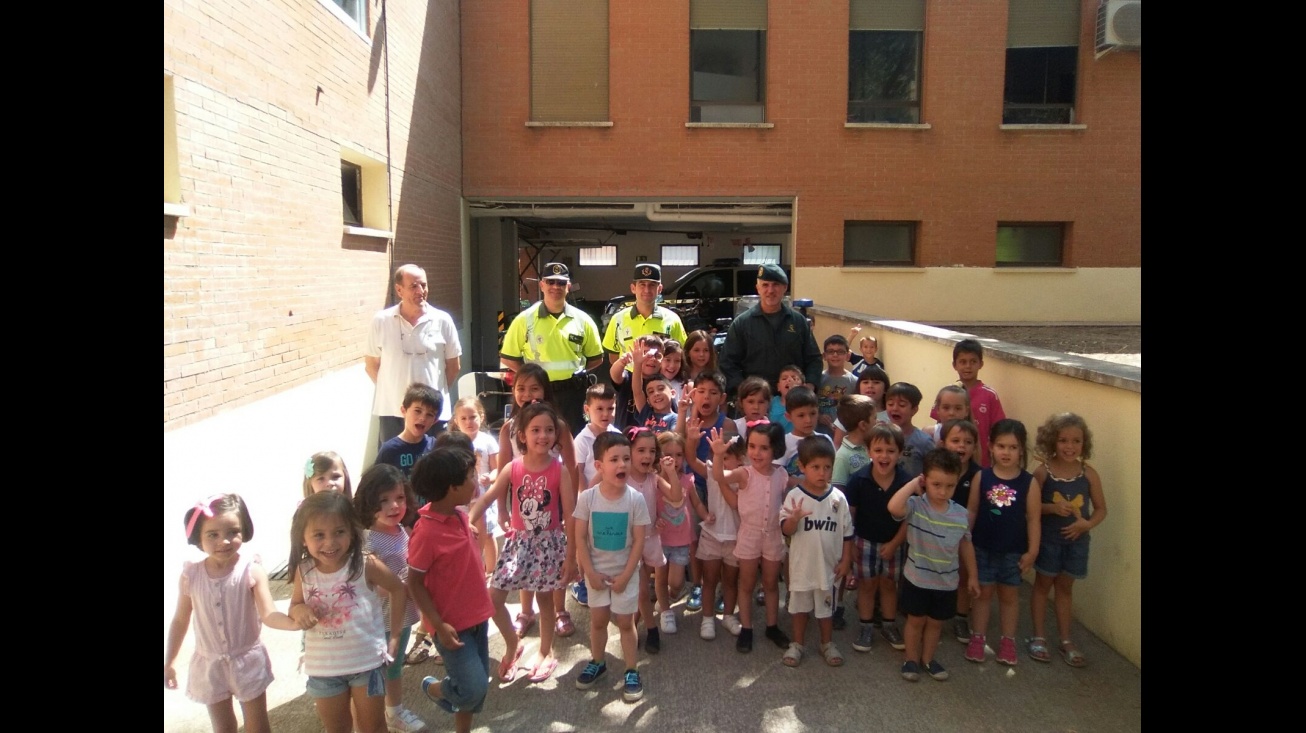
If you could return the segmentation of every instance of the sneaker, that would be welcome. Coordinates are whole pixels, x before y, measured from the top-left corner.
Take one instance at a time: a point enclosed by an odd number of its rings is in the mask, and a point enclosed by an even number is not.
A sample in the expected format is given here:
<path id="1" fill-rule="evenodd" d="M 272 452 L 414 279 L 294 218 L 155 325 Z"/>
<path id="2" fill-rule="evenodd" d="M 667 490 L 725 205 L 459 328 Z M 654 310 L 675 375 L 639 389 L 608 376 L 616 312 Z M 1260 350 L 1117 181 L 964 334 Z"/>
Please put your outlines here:
<path id="1" fill-rule="evenodd" d="M 673 605 L 688 595 L 691 591 L 690 585 L 683 582 L 678 591 L 669 594 L 669 605 Z"/>
<path id="2" fill-rule="evenodd" d="M 427 725 L 413 711 L 401 706 L 393 716 L 386 710 L 386 723 L 389 730 L 393 733 L 419 733 L 427 730 Z"/>
<path id="3" fill-rule="evenodd" d="M 964 657 L 969 661 L 980 663 L 985 662 L 985 636 L 972 633 L 969 640 Z"/>
<path id="4" fill-rule="evenodd" d="M 936 660 L 932 660 L 926 664 L 926 670 L 930 677 L 937 681 L 943 681 L 949 679 L 949 673 Z"/>
<path id="5" fill-rule="evenodd" d="M 421 688 L 426 695 L 436 706 L 449 713 L 456 713 L 460 711 L 441 695 L 436 694 L 431 692 L 431 688 L 439 684 L 440 680 L 433 676 L 426 676 L 421 683 Z"/>
<path id="6" fill-rule="evenodd" d="M 691 611 L 699 611 L 702 607 L 702 590 L 700 585 L 694 585 L 690 590 L 686 608 Z"/>
<path id="7" fill-rule="evenodd" d="M 736 643 L 736 650 L 741 653 L 748 653 L 752 651 L 753 645 L 753 630 L 750 628 L 741 628 Z"/>
<path id="8" fill-rule="evenodd" d="M 642 698 L 643 692 L 643 688 L 640 675 L 636 670 L 628 670 L 625 674 L 623 690 L 623 699 L 627 702 L 635 702 Z"/>
<path id="9" fill-rule="evenodd" d="M 845 609 L 842 605 L 835 608 L 832 617 L 832 628 L 835 630 L 842 630 L 846 628 L 847 624 L 845 616 Z"/>
<path id="10" fill-rule="evenodd" d="M 587 665 L 577 679 L 575 684 L 578 689 L 585 690 L 590 689 L 601 675 L 606 672 L 606 663 L 602 662 L 596 663 L 591 660 Z"/>
<path id="11" fill-rule="evenodd" d="M 571 586 L 571 594 L 578 604 L 588 608 L 588 594 L 587 587 L 583 579 Z"/>
<path id="12" fill-rule="evenodd" d="M 777 626 L 767 626 L 764 635 L 781 649 L 787 649 L 791 641 L 790 637 Z"/>
<path id="13" fill-rule="evenodd" d="M 725 610 L 725 606 L 723 596 L 719 595 L 717 598 L 715 606 L 715 612 L 718 614 L 724 614 Z M 691 603 L 693 602 L 693 598 L 691 595 Z M 701 596 L 699 602 L 701 608 Z"/>
<path id="14" fill-rule="evenodd" d="M 999 647 L 996 656 L 996 661 L 1002 664 L 1011 666 L 1015 666 L 1018 662 L 1016 645 L 1013 637 L 1001 636 Z"/>
<path id="15" fill-rule="evenodd" d="M 659 628 L 648 628 L 645 643 L 645 651 L 649 654 L 658 654 L 660 651 L 660 639 Z"/>
<path id="16" fill-rule="evenodd" d="M 660 624 L 661 633 L 669 634 L 673 634 L 677 633 L 677 628 L 676 615 L 674 611 L 665 611 L 661 613 Z"/>
<path id="17" fill-rule="evenodd" d="M 905 643 L 896 623 L 888 623 L 883 626 L 881 630 L 884 637 L 895 650 L 905 650 Z"/>
<path id="18" fill-rule="evenodd" d="M 872 649 L 875 631 L 873 625 L 864 622 L 861 626 L 857 639 L 853 643 L 854 650 L 860 652 L 868 652 Z"/>
<path id="19" fill-rule="evenodd" d="M 759 589 L 756 594 L 756 604 L 759 606 L 764 606 L 765 602 L 765 590 Z"/>
<path id="20" fill-rule="evenodd" d="M 732 614 L 723 616 L 722 621 L 722 626 L 726 628 L 732 635 L 739 636 L 741 632 L 742 626 L 737 616 Z"/>
<path id="21" fill-rule="evenodd" d="M 716 636 L 715 625 L 715 620 L 712 618 L 703 618 L 700 627 L 700 637 L 705 640 L 714 640 Z"/>
<path id="22" fill-rule="evenodd" d="M 919 681 L 920 677 L 920 670 L 918 664 L 914 661 L 909 660 L 903 663 L 901 670 L 901 675 L 905 680 L 913 682 Z"/>
<path id="23" fill-rule="evenodd" d="M 959 643 L 969 643 L 971 635 L 968 619 L 964 617 L 959 617 L 955 619 L 953 624 L 955 637 Z"/>

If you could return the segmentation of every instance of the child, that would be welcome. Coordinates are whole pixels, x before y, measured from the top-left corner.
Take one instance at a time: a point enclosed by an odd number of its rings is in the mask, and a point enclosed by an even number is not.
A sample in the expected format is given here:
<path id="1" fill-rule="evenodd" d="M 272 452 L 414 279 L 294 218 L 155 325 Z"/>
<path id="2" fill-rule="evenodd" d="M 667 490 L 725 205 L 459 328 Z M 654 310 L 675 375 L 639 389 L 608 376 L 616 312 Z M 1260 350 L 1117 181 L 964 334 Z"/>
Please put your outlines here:
<path id="1" fill-rule="evenodd" d="M 848 341 L 841 335 L 836 334 L 825 339 L 823 346 L 826 368 L 822 375 L 818 393 L 820 417 L 818 431 L 831 435 L 834 431 L 833 425 L 837 415 L 837 406 L 840 399 L 846 394 L 852 393 L 856 389 L 857 379 L 845 369 L 849 354 Z"/>
<path id="2" fill-rule="evenodd" d="M 936 446 L 932 432 L 923 431 L 916 428 L 912 421 L 919 408 L 923 396 L 917 386 L 904 382 L 892 384 L 886 394 L 886 406 L 890 423 L 898 427 L 902 432 L 904 443 L 899 461 L 910 476 L 915 476 L 921 473 L 923 455 Z"/>
<path id="3" fill-rule="evenodd" d="M 667 561 L 663 553 L 660 536 L 657 532 L 648 532 L 643 543 L 639 587 L 639 610 L 646 627 L 645 650 L 650 654 L 660 653 L 660 624 L 654 608 L 654 594 L 662 611 L 669 611 L 670 604 L 666 589 Z M 631 444 L 631 461 L 627 476 L 628 483 L 644 497 L 650 517 L 658 516 L 661 508 L 661 496 L 671 489 L 658 474 L 660 460 L 656 435 L 648 428 L 633 426 L 625 433 Z M 673 626 L 661 626 L 669 634 L 677 631 Z M 648 588 L 652 582 L 653 594 Z"/>
<path id="4" fill-rule="evenodd" d="M 687 436 L 687 454 L 692 452 L 697 460 L 689 465 L 694 472 L 695 485 L 701 500 L 706 502 L 707 472 L 699 470 L 698 466 L 703 466 L 711 456 L 710 433 L 713 429 L 721 431 L 724 438 L 729 438 L 738 434 L 735 422 L 727 420 L 721 408 L 724 401 L 726 379 L 718 370 L 701 375 L 690 392 L 690 397 L 681 403 L 678 430 Z M 694 423 L 695 430 L 700 437 L 697 442 L 689 440 L 690 423 Z"/>
<path id="5" fill-rule="evenodd" d="M 571 541 L 575 495 L 571 475 L 552 453 L 565 427 L 552 406 L 544 402 L 527 404 L 514 418 L 515 442 L 524 455 L 512 461 L 507 469 L 501 470 L 490 490 L 473 504 L 470 514 L 472 520 L 479 518 L 490 504 L 506 494 L 510 508 L 506 515 L 511 532 L 504 545 L 490 583 L 491 595 L 496 613 L 506 613 L 505 600 L 510 589 L 535 592 L 543 622 L 540 629 L 540 648 L 529 679 L 535 683 L 549 679 L 557 665 L 552 649 L 557 607 L 554 592 L 565 588 L 572 579 L 575 567 L 575 544 Z M 518 616 L 519 636 L 529 625 L 523 617 Z M 530 606 L 523 602 L 523 616 Z"/>
<path id="6" fill-rule="evenodd" d="M 854 376 L 859 379 L 862 373 L 871 366 L 876 366 L 883 370 L 885 365 L 878 357 L 878 340 L 875 336 L 867 335 L 858 340 L 857 336 L 863 328 L 858 324 L 853 327 L 848 338 L 850 344 L 856 339 L 858 342 L 861 359 L 854 364 L 850 370 Z"/>
<path id="7" fill-rule="evenodd" d="M 642 681 L 636 668 L 638 640 L 634 617 L 639 605 L 640 589 L 632 582 L 643 551 L 644 542 L 651 523 L 646 503 L 641 495 L 626 483 L 631 460 L 630 442 L 621 433 L 604 433 L 595 440 L 595 469 L 600 477 L 598 485 L 581 493 L 574 512 L 578 545 L 577 558 L 591 590 L 590 607 L 590 641 L 591 659 L 576 680 L 576 688 L 588 690 L 606 670 L 605 655 L 609 619 L 618 626 L 625 669 L 623 699 L 628 702 L 638 701 L 643 695 Z"/>
<path id="8" fill-rule="evenodd" d="M 824 437 L 808 436 L 799 443 L 798 459 L 803 475 L 803 483 L 788 493 L 781 511 L 782 531 L 791 538 L 789 553 L 789 598 L 787 606 L 793 620 L 793 639 L 782 659 L 787 666 L 797 666 L 801 661 L 808 615 L 815 615 L 819 626 L 820 652 L 829 666 L 841 666 L 844 659 L 832 640 L 834 596 L 833 591 L 838 579 L 848 574 L 853 555 L 853 534 L 851 517 L 845 495 L 830 483 L 835 455 L 833 445 Z"/>
<path id="9" fill-rule="evenodd" d="M 583 411 L 588 424 L 575 435 L 574 442 L 577 464 L 581 479 L 580 484 L 581 488 L 593 485 L 597 475 L 594 461 L 593 446 L 597 437 L 605 432 L 622 433 L 612 425 L 615 409 L 615 392 L 607 382 L 598 382 L 587 389 Z M 571 586 L 571 594 L 581 606 L 588 606 L 588 595 L 583 574 L 581 578 Z"/>
<path id="10" fill-rule="evenodd" d="M 789 478 L 787 488 L 791 489 L 800 485 L 802 477 L 801 463 L 798 459 L 798 446 L 802 440 L 813 435 L 817 435 L 831 443 L 831 451 L 835 450 L 833 443 L 828 435 L 815 432 L 818 421 L 818 398 L 809 388 L 800 386 L 789 390 L 785 398 L 786 418 L 791 427 L 785 436 L 786 450 L 780 461 L 780 465 L 784 467 Z"/>
<path id="11" fill-rule="evenodd" d="M 870 458 L 867 448 L 868 431 L 874 423 L 875 403 L 868 397 L 861 395 L 845 395 L 840 401 L 838 408 L 840 423 L 845 426 L 851 426 L 837 449 L 832 478 L 833 483 L 838 487 L 843 488 L 852 474 L 869 464 Z"/>
<path id="12" fill-rule="evenodd" d="M 690 562 L 693 528 L 690 507 L 700 519 L 707 519 L 708 513 L 694 488 L 692 476 L 685 469 L 685 439 L 676 432 L 667 431 L 657 435 L 658 450 L 663 481 L 657 517 L 659 526 L 657 530 L 666 560 L 665 571 L 657 577 L 659 595 L 668 598 L 668 605 L 663 607 L 660 623 L 662 633 L 677 633 L 676 614 L 669 608 L 689 590 L 685 584 L 685 571 Z"/>
<path id="13" fill-rule="evenodd" d="M 407 513 L 409 502 L 414 501 L 408 480 L 399 468 L 385 463 L 376 463 L 363 473 L 353 504 L 360 520 L 369 529 L 364 540 L 364 551 L 376 557 L 402 581 L 407 581 L 409 538 L 408 531 L 401 523 Z M 397 660 L 387 665 L 385 682 L 386 722 L 391 731 L 414 733 L 425 730 L 427 725 L 414 713 L 402 705 L 403 691 L 401 678 L 404 665 L 403 660 Z M 399 636 L 398 649 L 408 648 L 411 626 L 419 620 L 417 607 L 410 595 L 404 609 L 403 628 Z M 390 598 L 382 597 L 382 616 L 388 618 L 391 612 Z"/>
<path id="14" fill-rule="evenodd" d="M 714 348 L 712 335 L 702 330 L 697 330 L 688 334 L 683 349 L 685 353 L 683 378 L 686 384 L 690 382 L 697 382 L 702 375 L 719 371 L 717 363 L 717 354 Z"/>
<path id="15" fill-rule="evenodd" d="M 943 437 L 939 445 L 957 455 L 962 465 L 962 472 L 951 500 L 964 507 L 968 507 L 974 475 L 982 469 L 975 459 L 979 440 L 978 431 L 973 422 L 966 420 L 949 420 L 943 424 L 941 432 Z M 958 592 L 957 597 L 956 618 L 954 622 L 954 635 L 960 643 L 968 643 L 970 638 L 969 615 L 971 604 L 971 594 Z M 960 569 L 959 584 L 967 584 L 971 576 L 967 567 L 963 564 Z"/>
<path id="16" fill-rule="evenodd" d="M 397 656 L 407 597 L 403 582 L 374 556 L 365 554 L 361 525 L 351 502 L 338 492 L 323 492 L 306 499 L 295 512 L 291 532 L 290 570 L 294 585 L 289 614 L 306 630 L 304 668 L 308 675 L 307 692 L 314 700 L 318 715 L 328 733 L 349 733 L 356 723 L 362 733 L 384 733 L 387 728 L 384 712 L 385 668 Z M 390 593 L 389 638 L 376 585 Z"/>
<path id="17" fill-rule="evenodd" d="M 522 454 L 522 448 L 515 438 L 517 432 L 513 424 L 516 414 L 533 402 L 544 402 L 553 407 L 556 415 L 560 414 L 547 373 L 540 365 L 527 363 L 517 370 L 512 386 L 514 412 L 501 428 L 499 440 L 500 450 L 497 464 L 501 469 Z M 574 487 L 580 482 L 572 435 L 565 420 L 558 416 L 557 444 L 550 454 L 560 460 Z M 557 609 L 555 631 L 559 636 L 567 637 L 574 633 L 574 626 L 569 612 L 565 610 L 566 591 L 561 588 L 553 594 L 554 608 Z M 519 593 L 521 610 L 516 619 L 519 636 L 524 636 L 535 623 L 536 614 L 531 611 L 535 604 L 533 592 L 524 590 Z M 508 503 L 509 496 L 507 491 L 498 499 L 497 510 L 500 525 L 509 516 Z M 577 573 L 573 566 L 570 572 Z"/>
<path id="18" fill-rule="evenodd" d="M 684 354 L 680 343 L 671 338 L 666 338 L 663 343 L 663 357 L 660 372 L 662 376 L 666 378 L 673 391 L 673 399 L 677 401 L 683 397 L 684 373 Z"/>
<path id="19" fill-rule="evenodd" d="M 400 468 L 407 477 L 418 458 L 434 448 L 435 438 L 425 433 L 440 418 L 443 401 L 441 392 L 421 383 L 412 383 L 405 393 L 401 411 L 404 427 L 400 434 L 383 443 L 378 452 L 375 462 L 388 464 Z M 409 524 L 415 521 L 417 508 L 426 503 L 428 499 L 419 494 L 415 494 L 416 505 L 411 508 Z"/>
<path id="20" fill-rule="evenodd" d="M 989 441 L 994 465 L 975 474 L 968 506 L 981 593 L 972 613 L 971 635 L 965 655 L 966 660 L 981 663 L 985 660 L 985 637 L 994 587 L 997 583 L 1001 638 L 996 657 L 1000 664 L 1014 665 L 1018 662 L 1014 636 L 1018 619 L 1018 593 L 1022 574 L 1032 566 L 1040 544 L 1041 515 L 1040 484 L 1025 468 L 1026 428 L 1020 421 L 1005 419 L 995 423 L 990 432 Z"/>
<path id="21" fill-rule="evenodd" d="M 651 377 L 644 381 L 641 376 L 641 368 L 637 367 L 632 375 L 631 379 L 637 410 L 636 418 L 626 427 L 642 426 L 659 433 L 674 429 L 677 419 L 675 393 L 670 381 L 660 374 Z"/>
<path id="22" fill-rule="evenodd" d="M 751 652 L 753 639 L 750 596 L 757 580 L 759 559 L 761 564 L 766 618 L 766 637 L 782 649 L 787 649 L 791 639 L 778 627 L 778 580 L 786 549 L 780 527 L 779 513 L 784 495 L 787 475 L 772 464 L 775 456 L 784 450 L 783 432 L 779 426 L 764 421 L 748 427 L 746 444 L 749 465 L 733 470 L 726 470 L 723 459 L 728 446 L 719 430 L 712 430 L 711 442 L 714 458 L 713 473 L 718 483 L 739 482 L 738 505 L 740 524 L 736 539 L 735 555 L 739 562 L 738 600 L 741 630 L 736 642 L 736 650 L 742 653 Z"/>
<path id="23" fill-rule="evenodd" d="M 662 354 L 662 339 L 655 335 L 647 335 L 636 338 L 630 350 L 612 363 L 609 373 L 617 393 L 617 409 L 614 424 L 622 430 L 634 425 L 638 425 L 639 406 L 636 400 L 636 387 L 642 387 L 642 382 L 637 386 L 632 378 L 636 368 L 642 380 L 648 380 L 660 373 Z M 633 368 L 629 375 L 626 370 L 627 364 Z"/>
<path id="24" fill-rule="evenodd" d="M 454 422 L 459 432 L 472 440 L 472 447 L 477 463 L 478 486 L 473 499 L 478 498 L 492 483 L 497 474 L 499 448 L 497 440 L 489 433 L 482 430 L 485 420 L 485 412 L 482 403 L 475 397 L 463 397 L 456 402 L 453 413 Z M 486 516 L 480 525 L 476 525 L 486 567 L 493 568 L 497 562 L 497 550 L 496 539 L 505 535 L 498 523 L 497 505 L 491 505 L 487 510 Z"/>
<path id="25" fill-rule="evenodd" d="M 955 454 L 939 447 L 923 456 L 924 481 L 916 480 L 898 490 L 889 501 L 888 510 L 895 520 L 904 521 L 908 529 L 908 551 L 903 573 L 902 606 L 908 617 L 906 628 L 906 659 L 900 672 L 907 681 L 918 681 L 921 669 L 938 681 L 946 680 L 949 674 L 935 658 L 943 624 L 952 614 L 957 602 L 960 566 L 968 570 L 967 590 L 970 595 L 979 595 L 980 587 L 976 579 L 974 550 L 970 542 L 966 509 L 950 499 L 962 472 L 962 463 Z"/>
<path id="26" fill-rule="evenodd" d="M 940 389 L 936 397 L 931 413 L 938 422 L 933 431 L 933 439 L 936 446 L 942 443 L 942 428 L 944 423 L 950 420 L 970 419 L 969 397 L 964 389 L 956 385 L 947 385 Z"/>
<path id="27" fill-rule="evenodd" d="M 803 384 L 804 376 L 801 370 L 795 365 L 787 365 L 781 369 L 777 381 L 777 394 L 772 397 L 768 414 L 768 418 L 771 422 L 781 425 L 787 434 L 793 432 L 793 425 L 786 415 L 786 401 L 790 390 Z"/>
<path id="28" fill-rule="evenodd" d="M 737 391 L 737 404 L 743 416 L 734 420 L 736 431 L 740 436 L 746 434 L 749 424 L 761 421 L 769 421 L 767 417 L 771 398 L 771 390 L 766 380 L 756 376 L 743 379 Z"/>
<path id="29" fill-rule="evenodd" d="M 1072 667 L 1083 667 L 1087 663 L 1070 638 L 1072 614 L 1072 589 L 1074 581 L 1088 576 L 1089 532 L 1106 518 L 1107 510 L 1098 473 L 1085 461 L 1092 456 L 1092 435 L 1083 418 L 1073 413 L 1062 413 L 1050 417 L 1037 431 L 1036 444 L 1043 461 L 1033 474 L 1041 489 L 1041 515 L 1040 548 L 1035 564 L 1036 575 L 1031 600 L 1034 637 L 1029 640 L 1028 650 L 1032 659 L 1045 662 L 1050 660 L 1045 639 L 1045 625 L 1048 596 L 1055 586 L 1055 612 L 1060 641 L 1059 650 L 1065 662 Z"/>
<path id="30" fill-rule="evenodd" d="M 881 633 L 895 650 L 904 649 L 904 643 L 896 622 L 898 584 L 901 574 L 906 525 L 892 517 L 887 508 L 889 499 L 913 478 L 900 465 L 899 458 L 904 442 L 901 432 L 893 425 L 877 424 L 869 429 L 867 441 L 871 463 L 855 472 L 849 479 L 845 490 L 855 525 L 856 535 L 855 569 L 858 580 L 857 604 L 861 626 L 857 640 L 852 645 L 857 652 L 870 652 L 874 637 L 876 592 L 879 591 L 879 605 L 882 615 Z"/>
<path id="31" fill-rule="evenodd" d="M 859 376 L 856 390 L 857 394 L 863 395 L 871 398 L 875 404 L 870 423 L 889 423 L 888 414 L 884 409 L 884 397 L 890 384 L 888 376 L 882 369 L 876 366 L 872 366 L 862 370 Z M 837 418 L 834 424 L 833 442 L 838 446 L 842 444 L 843 439 L 847 434 L 847 427 Z"/>
<path id="32" fill-rule="evenodd" d="M 971 417 L 983 437 L 990 434 L 992 426 L 1006 417 L 997 393 L 979 379 L 978 374 L 983 365 L 983 347 L 976 339 L 963 339 L 954 346 L 952 364 L 962 385 L 967 391 L 970 403 Z M 982 466 L 990 466 L 989 444 L 983 440 L 980 447 L 980 462 Z"/>
<path id="33" fill-rule="evenodd" d="M 341 457 L 333 451 L 323 451 L 310 456 L 304 467 L 303 495 L 305 499 L 318 492 L 332 490 L 341 492 L 347 498 L 352 500 L 352 486 L 349 473 Z"/>
<path id="34" fill-rule="evenodd" d="M 738 579 L 738 562 L 734 554 L 739 519 L 737 509 L 738 483 L 718 483 L 711 468 L 712 460 L 705 463 L 692 453 L 686 453 L 686 463 L 696 475 L 707 476 L 706 506 L 709 513 L 703 522 L 695 555 L 700 562 L 702 586 L 700 637 L 705 640 L 715 640 L 715 613 L 723 613 L 722 625 L 733 635 L 738 635 L 742 626 L 734 614 Z M 746 444 L 741 439 L 730 440 L 721 462 L 728 471 L 738 469 L 746 455 Z M 702 437 L 695 418 L 688 427 L 686 440 L 689 445 L 697 445 Z M 722 585 L 722 596 L 717 596 L 717 581 Z"/>
<path id="35" fill-rule="evenodd" d="M 267 710 L 266 689 L 274 681 L 268 651 L 259 639 L 261 624 L 284 630 L 298 630 L 300 625 L 274 607 L 266 573 L 255 555 L 241 552 L 243 541 L 253 539 L 254 528 L 246 504 L 238 494 L 220 494 L 203 499 L 185 513 L 186 540 L 206 554 L 204 562 L 184 562 L 177 607 L 168 633 L 164 670 L 165 690 L 179 687 L 174 665 L 194 615 L 196 630 L 196 647 L 188 670 L 186 696 L 207 706 L 214 733 L 235 733 L 238 727 L 231 699 L 239 699 L 246 731 L 267 733 L 272 729 Z"/>
<path id="36" fill-rule="evenodd" d="M 412 482 L 433 500 L 421 509 L 410 547 L 407 586 L 445 662 L 445 678 L 425 677 L 421 685 L 427 696 L 441 708 L 455 715 L 455 730 L 464 733 L 471 730 L 474 713 L 480 712 L 487 692 L 490 669 L 487 620 L 493 616 L 501 629 L 510 627 L 505 608 L 496 608 L 484 583 L 484 564 L 467 515 L 461 507 L 470 500 L 478 484 L 475 455 L 456 448 L 441 447 L 419 460 L 412 473 Z M 498 668 L 499 679 L 511 682 L 522 648 L 515 634 L 502 634 L 507 648 Z"/>

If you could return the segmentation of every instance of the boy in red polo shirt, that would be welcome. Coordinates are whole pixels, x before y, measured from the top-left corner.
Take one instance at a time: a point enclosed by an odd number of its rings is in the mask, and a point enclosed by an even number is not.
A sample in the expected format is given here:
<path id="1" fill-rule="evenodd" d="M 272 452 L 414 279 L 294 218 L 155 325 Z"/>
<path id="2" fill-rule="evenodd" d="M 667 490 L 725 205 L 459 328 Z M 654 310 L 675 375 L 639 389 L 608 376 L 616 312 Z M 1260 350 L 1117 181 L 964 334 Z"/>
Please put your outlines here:
<path id="1" fill-rule="evenodd" d="M 495 612 L 487 589 L 480 545 L 474 537 L 464 505 L 471 500 L 477 484 L 475 455 L 463 449 L 444 446 L 421 457 L 414 467 L 410 479 L 416 491 L 432 500 L 421 508 L 409 546 L 407 588 L 422 614 L 423 623 L 435 639 L 437 648 L 444 661 L 446 675 L 442 680 L 426 676 L 421 687 L 438 706 L 455 715 L 455 731 L 470 732 L 474 713 L 480 712 L 488 689 L 490 662 L 488 654 L 488 621 Z M 505 639 L 507 646 L 499 672 L 500 678 L 510 677 L 520 650 L 518 638 L 510 634 Z"/>

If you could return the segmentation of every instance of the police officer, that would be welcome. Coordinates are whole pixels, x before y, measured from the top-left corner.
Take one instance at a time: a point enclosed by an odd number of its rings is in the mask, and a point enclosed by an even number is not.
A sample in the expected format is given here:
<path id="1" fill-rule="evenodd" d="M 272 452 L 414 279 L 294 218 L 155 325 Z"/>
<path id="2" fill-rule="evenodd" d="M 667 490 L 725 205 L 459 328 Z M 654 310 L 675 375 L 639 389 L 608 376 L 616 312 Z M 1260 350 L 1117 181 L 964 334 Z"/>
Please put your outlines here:
<path id="1" fill-rule="evenodd" d="M 536 363 L 547 371 L 556 404 L 573 433 L 583 425 L 583 406 L 585 391 L 590 383 L 587 371 L 602 363 L 602 350 L 597 327 L 587 313 L 565 302 L 570 283 L 569 268 L 562 263 L 552 262 L 544 266 L 540 282 L 541 302 L 516 315 L 504 337 L 499 359 L 506 368 L 515 371 L 525 363 Z"/>
<path id="2" fill-rule="evenodd" d="M 781 367 L 790 364 L 796 365 L 803 371 L 806 384 L 810 389 L 820 384 L 822 369 L 822 353 L 818 348 L 808 322 L 802 314 L 785 305 L 782 300 L 788 289 L 788 277 L 778 265 L 768 264 L 759 267 L 757 281 L 758 303 L 734 319 L 729 328 L 720 362 L 721 370 L 727 378 L 727 391 L 732 394 L 746 376 L 759 376 L 767 380 L 774 392 Z"/>
<path id="3" fill-rule="evenodd" d="M 630 290 L 635 297 L 635 304 L 616 313 L 609 322 L 602 344 L 612 363 L 616 362 L 622 354 L 628 352 L 636 339 L 651 334 L 674 339 L 683 346 L 687 336 L 679 316 L 673 311 L 657 304 L 657 297 L 662 291 L 661 272 L 659 264 L 639 263 L 634 271 Z M 627 371 L 632 369 L 628 364 Z"/>

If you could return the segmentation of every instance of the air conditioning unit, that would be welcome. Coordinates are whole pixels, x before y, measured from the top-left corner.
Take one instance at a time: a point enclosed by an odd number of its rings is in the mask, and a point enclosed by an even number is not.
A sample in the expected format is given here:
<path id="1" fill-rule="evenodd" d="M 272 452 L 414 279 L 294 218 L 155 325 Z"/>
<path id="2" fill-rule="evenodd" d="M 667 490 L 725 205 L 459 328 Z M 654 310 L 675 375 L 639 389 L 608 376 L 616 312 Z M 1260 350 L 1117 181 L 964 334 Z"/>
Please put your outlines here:
<path id="1" fill-rule="evenodd" d="M 1096 51 L 1099 56 L 1113 50 L 1141 50 L 1141 0 L 1102 0 L 1098 9 L 1096 32 Z"/>

